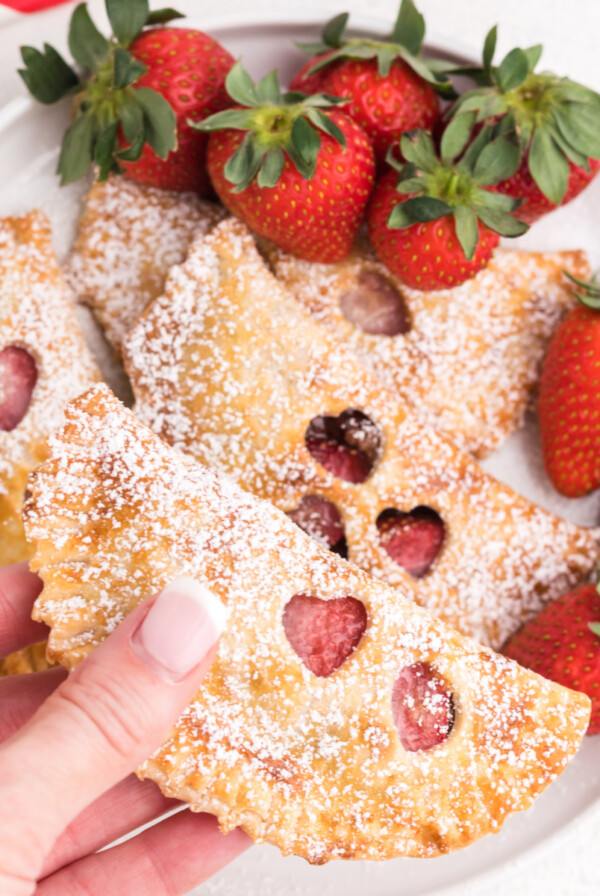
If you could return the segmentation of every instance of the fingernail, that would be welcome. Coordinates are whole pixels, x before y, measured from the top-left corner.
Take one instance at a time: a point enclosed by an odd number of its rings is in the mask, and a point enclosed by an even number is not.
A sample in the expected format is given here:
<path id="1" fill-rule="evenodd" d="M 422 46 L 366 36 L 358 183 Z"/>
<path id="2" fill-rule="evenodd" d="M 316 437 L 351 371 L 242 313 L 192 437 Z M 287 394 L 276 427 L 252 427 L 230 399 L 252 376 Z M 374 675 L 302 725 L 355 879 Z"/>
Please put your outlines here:
<path id="1" fill-rule="evenodd" d="M 224 629 L 227 612 L 219 598 L 206 587 L 189 576 L 174 580 L 165 586 L 141 624 L 131 637 L 131 644 L 137 655 L 162 678 L 170 682 L 176 682 L 182 679 L 205 657 Z"/>

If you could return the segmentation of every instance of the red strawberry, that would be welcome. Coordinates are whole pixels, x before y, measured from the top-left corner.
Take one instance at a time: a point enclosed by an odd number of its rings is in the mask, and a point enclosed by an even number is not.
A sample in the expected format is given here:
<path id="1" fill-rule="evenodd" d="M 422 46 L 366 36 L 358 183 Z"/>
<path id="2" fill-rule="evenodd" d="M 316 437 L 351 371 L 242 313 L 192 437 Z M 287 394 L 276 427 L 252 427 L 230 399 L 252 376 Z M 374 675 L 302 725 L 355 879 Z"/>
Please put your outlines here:
<path id="1" fill-rule="evenodd" d="M 207 136 L 189 127 L 188 119 L 201 120 L 231 104 L 224 87 L 225 76 L 234 62 L 233 57 L 211 37 L 198 31 L 163 27 L 144 31 L 145 26 L 161 24 L 180 15 L 169 9 L 148 14 L 147 0 L 114 0 L 106 7 L 114 35 L 109 41 L 95 28 L 84 3 L 77 6 L 70 20 L 69 46 L 79 68 L 71 68 L 52 47 L 45 45 L 43 53 L 28 47 L 21 48 L 25 68 L 19 72 L 31 92 L 42 103 L 53 103 L 68 95 L 75 95 L 73 121 L 64 136 L 58 170 L 64 184 L 80 178 L 94 162 L 98 167 L 98 178 L 103 181 L 112 172 L 122 173 L 125 169 L 129 176 L 143 183 L 162 188 L 208 192 L 210 185 L 205 168 Z"/>
<path id="2" fill-rule="evenodd" d="M 376 521 L 383 547 L 393 560 L 415 578 L 422 578 L 428 573 L 443 545 L 445 534 L 444 523 L 437 512 L 425 506 L 419 506 L 409 513 L 405 513 L 392 509 L 383 512 Z"/>
<path id="3" fill-rule="evenodd" d="M 245 106 L 217 114 L 196 127 L 211 132 L 207 157 L 208 170 L 214 187 L 222 202 L 254 231 L 270 239 L 284 250 L 311 261 L 334 262 L 342 260 L 349 252 L 362 219 L 373 186 L 374 164 L 372 149 L 362 129 L 339 110 L 326 108 L 333 104 L 320 95 L 298 101 L 297 95 L 282 96 L 274 71 L 255 86 L 237 63 L 227 77 L 227 87 L 231 97 Z"/>
<path id="4" fill-rule="evenodd" d="M 371 38 L 344 39 L 343 35 L 349 16 L 345 13 L 335 17 L 325 26 L 322 43 L 305 45 L 308 50 L 319 54 L 303 67 L 291 80 L 291 89 L 311 93 L 317 91 L 331 95 L 349 98 L 351 102 L 345 111 L 364 129 L 372 143 L 377 161 L 383 163 L 388 149 L 406 131 L 416 128 L 430 129 L 440 116 L 438 91 L 450 96 L 451 87 L 445 76 L 434 72 L 419 55 L 425 31 L 425 22 L 410 0 L 403 0 L 394 30 L 388 41 L 376 41 Z"/>
<path id="5" fill-rule="evenodd" d="M 567 497 L 578 497 L 586 494 L 600 486 L 600 312 L 596 309 L 600 307 L 600 288 L 591 284 L 576 283 L 587 288 L 589 298 L 579 297 L 584 301 L 593 302 L 595 307 L 579 306 L 572 310 L 558 328 L 550 344 L 543 366 L 540 385 L 539 412 L 543 453 L 547 472 L 556 489 Z"/>
<path id="6" fill-rule="evenodd" d="M 350 408 L 336 417 L 328 416 L 314 417 L 307 428 L 305 436 L 305 444 L 312 457 L 333 475 L 348 482 L 357 483 L 364 482 L 369 475 L 380 453 L 381 439 L 378 428 L 364 413 Z"/>
<path id="7" fill-rule="evenodd" d="M 595 585 L 583 585 L 569 592 L 544 608 L 540 614 L 528 622 L 508 641 L 503 650 L 505 655 L 546 678 L 588 695 L 592 702 L 591 717 L 587 734 L 600 734 L 600 597 Z"/>
<path id="8" fill-rule="evenodd" d="M 324 677 L 331 675 L 347 659 L 357 646 L 365 630 L 367 621 L 366 611 L 362 602 L 350 596 L 323 600 L 312 595 L 298 594 L 293 596 L 284 609 L 282 623 L 289 642 L 304 664 L 315 676 Z"/>
<path id="9" fill-rule="evenodd" d="M 454 719 L 454 710 L 452 696 L 444 679 L 433 670 L 428 664 L 420 662 L 406 666 L 400 671 L 392 692 L 392 710 L 395 723 L 404 749 L 411 752 L 430 749 L 446 739 L 452 727 Z"/>
<path id="10" fill-rule="evenodd" d="M 499 242 L 499 235 L 516 236 L 526 231 L 526 226 L 507 213 L 516 207 L 516 202 L 483 189 L 497 173 L 514 170 L 517 149 L 502 137 L 489 144 L 476 139 L 458 164 L 453 159 L 465 149 L 454 130 L 448 128 L 442 140 L 442 159 L 437 157 L 431 137 L 420 130 L 403 135 L 400 145 L 402 155 L 409 163 L 404 166 L 388 157 L 396 171 L 389 171 L 377 182 L 368 214 L 369 234 L 376 253 L 401 282 L 410 287 L 427 291 L 455 286 L 467 280 L 488 264 L 493 250 Z"/>
<path id="11" fill-rule="evenodd" d="M 11 431 L 19 424 L 27 412 L 38 377 L 36 362 L 30 353 L 22 347 L 10 345 L 0 351 L 0 431 Z"/>
<path id="12" fill-rule="evenodd" d="M 493 189 L 523 201 L 518 210 L 519 219 L 531 224 L 546 214 L 576 198 L 589 184 L 600 168 L 600 159 L 588 159 L 589 170 L 576 165 L 569 161 L 569 174 L 567 187 L 560 204 L 552 202 L 541 190 L 535 181 L 529 169 L 529 159 L 525 157 L 516 173 L 510 178 L 495 185 Z"/>
<path id="13" fill-rule="evenodd" d="M 208 136 L 190 127 L 188 120 L 200 121 L 231 105 L 225 86 L 225 78 L 235 61 L 231 54 L 209 35 L 191 29 L 160 28 L 144 32 L 131 44 L 130 53 L 147 66 L 147 70 L 136 82 L 136 88 L 148 87 L 165 97 L 176 114 L 177 148 L 165 159 L 161 159 L 147 143 L 138 161 L 124 162 L 123 166 L 128 176 L 146 185 L 175 190 L 191 190 L 203 194 L 208 193 L 210 184 L 206 168 L 206 154 Z"/>
<path id="14" fill-rule="evenodd" d="M 482 127 L 492 137 L 500 133 L 513 136 L 520 149 L 520 165 L 513 175 L 497 183 L 494 188 L 505 195 L 524 200 L 518 211 L 519 219 L 530 223 L 576 197 L 591 181 L 600 167 L 600 95 L 591 89 L 548 72 L 537 73 L 535 69 L 542 52 L 542 46 L 512 50 L 497 67 L 492 65 L 496 41 L 496 27 L 486 36 L 482 69 L 476 73 L 477 89 L 463 94 L 450 110 L 451 120 L 461 119 L 463 127 L 476 134 Z"/>

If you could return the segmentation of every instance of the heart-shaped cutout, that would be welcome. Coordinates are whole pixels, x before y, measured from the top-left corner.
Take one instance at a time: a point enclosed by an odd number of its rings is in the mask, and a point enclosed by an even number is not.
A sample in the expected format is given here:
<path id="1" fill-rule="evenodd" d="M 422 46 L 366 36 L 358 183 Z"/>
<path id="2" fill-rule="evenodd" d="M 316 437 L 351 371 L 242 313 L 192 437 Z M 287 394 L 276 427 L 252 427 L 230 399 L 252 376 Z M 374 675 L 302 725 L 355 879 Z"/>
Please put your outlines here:
<path id="1" fill-rule="evenodd" d="M 322 497 L 315 495 L 305 495 L 295 509 L 286 512 L 290 519 L 312 538 L 333 552 L 346 559 L 348 555 L 347 546 L 342 518 L 334 503 Z"/>
<path id="2" fill-rule="evenodd" d="M 27 412 L 38 377 L 37 366 L 34 358 L 27 350 L 18 346 L 10 345 L 0 351 L 0 431 L 10 431 L 16 428 Z"/>
<path id="3" fill-rule="evenodd" d="M 305 444 L 312 457 L 334 476 L 352 483 L 361 483 L 367 479 L 379 457 L 381 446 L 381 437 L 378 427 L 368 416 L 359 410 L 347 409 L 337 416 L 318 416 L 311 420 L 305 434 Z"/>
<path id="4" fill-rule="evenodd" d="M 413 577 L 419 579 L 426 575 L 442 549 L 445 536 L 445 525 L 439 514 L 431 508 L 421 505 L 406 513 L 393 508 L 385 509 L 376 520 L 382 545 L 390 557 Z"/>
<path id="5" fill-rule="evenodd" d="M 411 327 L 410 316 L 404 298 L 392 283 L 379 272 L 366 270 L 358 275 L 355 286 L 342 294 L 340 298 L 340 309 L 347 320 L 368 334 L 391 336 L 407 333 Z"/>
<path id="6" fill-rule="evenodd" d="M 448 736 L 454 723 L 454 702 L 451 692 L 442 676 L 435 672 L 429 664 L 420 662 L 405 666 L 398 675 L 392 693 L 392 710 L 394 721 L 404 750 L 412 752 L 429 749 L 443 742 Z"/>
<path id="7" fill-rule="evenodd" d="M 303 594 L 298 594 L 293 596 L 284 609 L 282 620 L 284 630 L 290 644 L 305 666 L 317 677 L 327 677 L 340 667 L 355 649 L 364 633 L 367 622 L 366 610 L 362 602 L 350 596 L 323 600 L 315 596 Z"/>

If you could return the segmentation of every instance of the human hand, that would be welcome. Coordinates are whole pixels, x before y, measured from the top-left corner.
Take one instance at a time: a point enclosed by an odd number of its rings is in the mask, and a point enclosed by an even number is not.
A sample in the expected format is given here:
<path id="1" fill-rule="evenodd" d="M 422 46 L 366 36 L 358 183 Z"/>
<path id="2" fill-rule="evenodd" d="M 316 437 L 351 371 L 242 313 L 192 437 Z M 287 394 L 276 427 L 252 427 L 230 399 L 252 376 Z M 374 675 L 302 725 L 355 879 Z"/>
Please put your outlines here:
<path id="1" fill-rule="evenodd" d="M 219 870 L 252 842 L 240 829 L 222 836 L 214 817 L 181 811 L 123 843 L 98 854 L 97 850 L 182 804 L 164 797 L 152 781 L 139 781 L 132 773 L 164 740 L 209 668 L 223 621 L 223 608 L 218 599 L 192 580 L 186 579 L 169 584 L 158 597 L 150 598 L 132 612 L 107 640 L 68 676 L 63 669 L 0 679 L 0 893 L 4 896 L 89 896 L 115 894 L 162 896 L 181 894 Z M 0 657 L 47 637 L 48 629 L 30 619 L 31 606 L 43 585 L 24 563 L 0 569 Z"/>

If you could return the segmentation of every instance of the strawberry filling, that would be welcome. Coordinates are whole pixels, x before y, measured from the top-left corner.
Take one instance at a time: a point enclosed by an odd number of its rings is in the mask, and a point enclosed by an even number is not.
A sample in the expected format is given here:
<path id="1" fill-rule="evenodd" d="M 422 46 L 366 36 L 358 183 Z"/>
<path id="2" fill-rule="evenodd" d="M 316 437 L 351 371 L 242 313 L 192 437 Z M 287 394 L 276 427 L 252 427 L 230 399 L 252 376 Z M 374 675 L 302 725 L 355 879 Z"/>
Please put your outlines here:
<path id="1" fill-rule="evenodd" d="M 365 607 L 360 601 L 352 597 L 343 597 L 324 600 L 311 595 L 299 594 L 293 596 L 284 609 L 282 620 L 285 633 L 290 644 L 305 666 L 318 677 L 327 677 L 343 664 L 357 646 L 366 628 L 367 619 Z"/>
<path id="2" fill-rule="evenodd" d="M 395 682 L 392 694 L 392 710 L 395 723 L 403 748 L 411 752 L 429 749 L 444 741 L 448 737 L 454 721 L 453 698 L 443 678 L 434 672 L 428 664 L 419 662 L 404 667 L 400 672 Z"/>
<path id="3" fill-rule="evenodd" d="M 436 511 L 426 506 L 420 506 L 407 513 L 391 508 L 383 511 L 378 517 L 377 522 L 381 543 L 391 559 L 417 579 L 426 575 L 439 554 L 444 542 L 445 528 L 443 521 Z"/>
<path id="4" fill-rule="evenodd" d="M 22 421 L 30 405 L 32 394 L 38 378 L 36 361 L 28 351 L 20 347 L 12 345 L 0 350 L 0 431 L 12 431 Z"/>
<path id="5" fill-rule="evenodd" d="M 347 559 L 347 545 L 342 518 L 336 506 L 331 501 L 316 495 L 305 495 L 296 508 L 286 512 L 290 519 L 306 533 L 319 543 L 346 559 Z"/>
<path id="6" fill-rule="evenodd" d="M 312 419 L 305 433 L 305 444 L 312 457 L 334 476 L 352 483 L 361 483 L 368 477 L 380 453 L 381 440 L 378 428 L 368 416 L 357 410 L 348 409 L 336 417 L 320 416 Z"/>
<path id="7" fill-rule="evenodd" d="M 341 295 L 340 308 L 347 320 L 368 334 L 391 336 L 407 333 L 410 329 L 410 316 L 402 295 L 389 280 L 376 271 L 362 271 L 357 278 L 356 285 Z"/>

